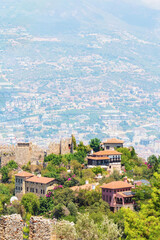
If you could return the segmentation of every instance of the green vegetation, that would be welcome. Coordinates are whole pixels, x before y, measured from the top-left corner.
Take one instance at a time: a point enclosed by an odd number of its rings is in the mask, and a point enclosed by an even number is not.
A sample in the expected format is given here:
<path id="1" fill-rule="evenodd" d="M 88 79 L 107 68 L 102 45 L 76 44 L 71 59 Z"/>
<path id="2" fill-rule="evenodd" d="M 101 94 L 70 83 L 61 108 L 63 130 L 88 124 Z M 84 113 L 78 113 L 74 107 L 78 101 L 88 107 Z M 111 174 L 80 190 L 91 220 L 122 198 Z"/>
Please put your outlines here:
<path id="1" fill-rule="evenodd" d="M 133 147 L 127 148 L 119 148 L 116 150 L 122 153 L 122 174 L 115 170 L 111 175 L 100 167 L 95 167 L 91 169 L 85 169 L 85 163 L 87 154 L 95 143 L 95 150 L 97 150 L 96 145 L 100 140 L 91 139 L 90 146 L 85 146 L 81 141 L 77 146 L 73 154 L 57 155 L 53 154 L 49 155 L 45 158 L 46 167 L 38 168 L 43 176 L 56 178 L 58 184 L 43 197 L 38 198 L 35 194 L 31 193 L 25 194 L 20 202 L 16 201 L 9 205 L 10 198 L 14 193 L 14 180 L 12 172 L 18 167 L 14 161 L 9 162 L 6 166 L 1 169 L 3 184 L 0 184 L 0 214 L 6 214 L 19 213 L 27 222 L 30 215 L 41 215 L 48 218 L 57 218 L 58 222 L 56 226 L 57 239 L 73 239 L 77 240 L 78 238 L 86 240 L 95 239 L 101 240 L 106 239 L 137 240 L 135 239 L 150 240 L 156 240 L 160 235 L 160 158 L 153 155 L 149 157 L 146 163 L 138 157 Z M 122 180 L 125 175 L 131 180 L 146 179 L 151 183 L 147 185 L 143 184 L 132 190 L 134 193 L 134 199 L 136 203 L 134 211 L 127 209 L 121 209 L 116 213 L 111 212 L 108 203 L 102 200 L 100 185 L 114 181 Z M 93 190 L 83 189 L 78 191 L 73 191 L 70 187 L 83 185 L 87 179 L 91 184 L 95 183 L 95 176 L 100 173 L 102 177 L 99 181 L 99 185 Z M 22 168 L 27 171 L 31 171 L 31 164 L 29 163 Z M 24 239 L 28 239 L 28 225 L 24 230 Z M 68 234 L 68 228 L 70 232 Z"/>
<path id="2" fill-rule="evenodd" d="M 93 150 L 94 152 L 98 152 L 100 149 L 100 143 L 101 143 L 100 139 L 96 138 L 92 139 L 90 141 L 90 146 Z"/>

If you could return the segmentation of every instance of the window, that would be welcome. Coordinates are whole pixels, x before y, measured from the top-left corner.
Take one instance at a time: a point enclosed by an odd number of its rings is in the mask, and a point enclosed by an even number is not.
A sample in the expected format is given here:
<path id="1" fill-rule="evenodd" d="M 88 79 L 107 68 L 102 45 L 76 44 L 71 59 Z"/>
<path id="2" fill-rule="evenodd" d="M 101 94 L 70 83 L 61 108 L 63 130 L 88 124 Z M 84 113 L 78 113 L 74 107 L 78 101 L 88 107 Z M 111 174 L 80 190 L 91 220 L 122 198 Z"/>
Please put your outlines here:
<path id="1" fill-rule="evenodd" d="M 106 189 L 106 192 L 108 192 L 108 189 Z"/>
<path id="2" fill-rule="evenodd" d="M 38 189 L 36 189 L 36 193 L 38 193 Z"/>
<path id="3" fill-rule="evenodd" d="M 42 188 L 41 190 L 41 195 L 42 193 Z"/>
<path id="4" fill-rule="evenodd" d="M 21 190 L 22 192 L 22 188 L 21 186 Z"/>
<path id="5" fill-rule="evenodd" d="M 106 200 L 108 203 L 108 196 L 106 196 Z"/>
<path id="6" fill-rule="evenodd" d="M 22 184 L 22 180 L 21 178 L 21 182 Z"/>
<path id="7" fill-rule="evenodd" d="M 28 188 L 27 186 L 27 190 L 28 192 Z"/>
<path id="8" fill-rule="evenodd" d="M 111 202 L 111 195 L 109 198 L 109 202 Z"/>
<path id="9" fill-rule="evenodd" d="M 45 194 L 45 190 L 43 190 L 43 194 Z"/>

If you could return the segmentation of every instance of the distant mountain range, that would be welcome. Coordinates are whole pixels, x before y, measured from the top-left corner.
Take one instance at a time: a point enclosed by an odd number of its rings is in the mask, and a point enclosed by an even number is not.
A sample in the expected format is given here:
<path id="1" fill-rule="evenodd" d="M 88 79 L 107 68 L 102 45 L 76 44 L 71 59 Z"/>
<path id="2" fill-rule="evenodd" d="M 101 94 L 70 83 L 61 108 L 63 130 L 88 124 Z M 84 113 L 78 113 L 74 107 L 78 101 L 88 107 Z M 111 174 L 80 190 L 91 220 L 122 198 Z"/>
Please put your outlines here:
<path id="1" fill-rule="evenodd" d="M 159 64 L 160 54 L 160 30 L 159 26 L 160 16 L 160 11 L 148 7 L 140 2 L 121 0 L 83 0 L 79 1 L 71 0 L 67 1 L 39 0 L 20 1 L 14 0 L 1 0 L 0 5 L 0 99 L 0 115 L 1 125 L 0 141 L 12 143 L 19 140 L 32 140 L 42 144 L 46 141 L 70 135 L 73 131 L 79 139 L 88 140 L 93 137 L 105 138 L 109 136 L 118 136 L 125 139 L 127 143 L 140 148 L 148 154 L 152 152 L 159 154 L 158 147 L 154 147 L 160 136 L 159 126 L 160 70 Z M 9 128 L 9 136 L 6 129 Z"/>

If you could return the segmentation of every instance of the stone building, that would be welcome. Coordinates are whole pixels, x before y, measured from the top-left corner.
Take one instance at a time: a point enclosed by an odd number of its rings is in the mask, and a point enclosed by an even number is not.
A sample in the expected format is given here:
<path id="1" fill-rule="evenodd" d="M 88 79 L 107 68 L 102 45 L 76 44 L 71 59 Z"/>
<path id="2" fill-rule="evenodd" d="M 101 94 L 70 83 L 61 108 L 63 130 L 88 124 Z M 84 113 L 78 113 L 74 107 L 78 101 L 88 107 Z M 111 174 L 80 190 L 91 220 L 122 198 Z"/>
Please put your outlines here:
<path id="1" fill-rule="evenodd" d="M 54 178 L 50 178 L 44 177 L 33 176 L 33 177 L 28 178 L 25 180 L 24 193 L 28 193 L 31 192 L 35 194 L 40 197 L 40 196 L 44 197 L 47 194 L 48 188 L 49 187 L 55 184 L 56 184 L 56 180 Z"/>
<path id="2" fill-rule="evenodd" d="M 44 177 L 36 176 L 30 173 L 23 171 L 21 172 L 16 174 L 15 177 L 15 194 L 18 199 L 21 199 L 24 193 L 25 194 L 31 192 L 35 194 L 40 197 L 41 196 L 45 196 L 47 192 L 49 187 L 55 184 L 56 184 L 56 180 L 53 178 Z"/>
<path id="3" fill-rule="evenodd" d="M 25 195 L 25 181 L 26 179 L 31 177 L 34 176 L 34 175 L 28 172 L 22 171 L 22 172 L 15 174 L 15 195 L 20 199 L 23 195 L 24 193 Z"/>
<path id="4" fill-rule="evenodd" d="M 119 152 L 114 150 L 108 150 L 104 151 L 100 151 L 92 154 L 87 157 L 88 163 L 88 168 L 90 168 L 94 167 L 99 166 L 103 168 L 112 172 L 115 170 L 120 171 L 121 169 L 121 157 L 122 153 Z"/>
<path id="5" fill-rule="evenodd" d="M 47 155 L 52 154 L 52 153 L 55 154 L 64 154 L 73 153 L 73 149 L 72 136 L 71 138 L 61 139 L 62 140 L 58 143 L 54 143 L 56 142 L 50 143 L 50 144 L 47 151 Z"/>
<path id="6" fill-rule="evenodd" d="M 108 139 L 105 141 L 101 143 L 102 148 L 105 150 L 107 150 L 117 148 L 123 147 L 124 141 L 119 139 L 113 138 L 112 139 Z"/>
<path id="7" fill-rule="evenodd" d="M 20 215 L 16 214 L 12 214 L 14 215 L 10 215 L 2 216 L 0 218 L 0 240 L 23 240 L 23 221 Z"/>
<path id="8" fill-rule="evenodd" d="M 125 181 L 115 181 L 107 184 L 105 184 L 101 186 L 102 190 L 102 199 L 108 203 L 109 203 L 111 210 L 115 212 L 116 211 L 120 209 L 121 207 L 128 208 L 132 209 L 133 211 L 134 205 L 133 196 L 134 196 L 131 190 L 133 186 Z"/>

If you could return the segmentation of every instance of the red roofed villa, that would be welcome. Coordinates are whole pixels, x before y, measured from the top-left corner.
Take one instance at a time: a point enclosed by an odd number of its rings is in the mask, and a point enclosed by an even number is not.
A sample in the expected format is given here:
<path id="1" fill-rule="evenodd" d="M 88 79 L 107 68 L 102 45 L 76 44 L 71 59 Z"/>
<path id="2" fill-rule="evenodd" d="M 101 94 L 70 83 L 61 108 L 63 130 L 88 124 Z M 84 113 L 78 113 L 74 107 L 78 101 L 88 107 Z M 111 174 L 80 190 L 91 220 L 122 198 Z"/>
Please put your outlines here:
<path id="1" fill-rule="evenodd" d="M 102 148 L 105 150 L 107 150 L 117 148 L 123 147 L 124 141 L 119 139 L 113 138 L 112 139 L 108 139 L 105 141 L 101 143 Z"/>
<path id="2" fill-rule="evenodd" d="M 114 169 L 120 171 L 121 169 L 121 157 L 122 153 L 119 152 L 114 150 L 107 150 L 105 151 L 101 151 L 94 153 L 91 155 L 87 157 L 88 163 L 88 168 L 97 167 L 95 166 L 100 166 L 105 169 L 111 171 L 109 172 L 113 172 Z"/>
<path id="3" fill-rule="evenodd" d="M 133 186 L 131 184 L 127 183 L 127 179 L 125 177 L 124 181 L 115 181 L 101 186 L 102 190 L 102 199 L 108 203 L 109 203 L 110 207 L 110 209 L 114 212 L 118 210 L 122 207 L 129 208 L 133 210 L 134 206 L 133 196 L 134 196 L 132 191 L 131 190 Z"/>

